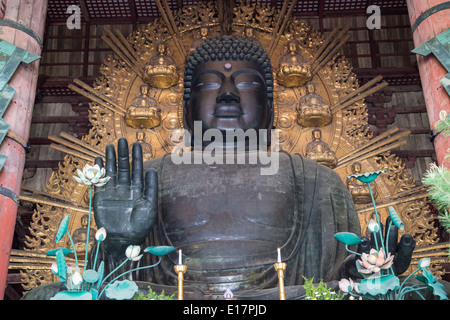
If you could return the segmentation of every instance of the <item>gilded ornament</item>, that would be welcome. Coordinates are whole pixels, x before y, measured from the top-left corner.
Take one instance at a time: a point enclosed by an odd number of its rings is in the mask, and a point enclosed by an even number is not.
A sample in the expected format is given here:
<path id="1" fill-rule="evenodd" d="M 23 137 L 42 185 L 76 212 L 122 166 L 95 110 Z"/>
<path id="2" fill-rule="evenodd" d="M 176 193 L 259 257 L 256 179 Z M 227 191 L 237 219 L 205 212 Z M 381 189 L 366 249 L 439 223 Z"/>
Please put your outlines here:
<path id="1" fill-rule="evenodd" d="M 144 69 L 143 81 L 153 87 L 162 89 L 171 87 L 178 83 L 179 77 L 177 70 L 177 67 L 174 60 L 171 56 L 167 55 L 167 45 L 163 42 L 159 42 L 156 47 L 157 51 L 157 55 L 152 57 Z"/>
<path id="2" fill-rule="evenodd" d="M 332 168 L 336 166 L 338 160 L 334 152 L 332 151 L 327 143 L 321 140 L 322 138 L 322 133 L 320 129 L 314 129 L 312 132 L 313 141 L 308 144 L 306 148 L 306 157 L 310 159 L 315 160 L 319 163 Z"/>
<path id="3" fill-rule="evenodd" d="M 312 77 L 310 67 L 310 65 L 302 55 L 298 51 L 298 43 L 294 40 L 290 40 L 287 45 L 287 53 L 280 58 L 279 65 L 279 69 L 276 75 L 278 83 L 283 86 L 288 87 L 300 87 L 306 84 Z"/>
<path id="4" fill-rule="evenodd" d="M 371 202 L 371 198 L 369 189 L 367 184 L 362 182 L 357 179 L 353 177 L 348 178 L 347 186 L 349 190 L 355 204 L 365 204 Z M 360 162 L 354 162 L 351 167 L 352 171 L 352 175 L 357 175 L 362 173 L 362 168 Z M 377 195 L 377 191 L 373 188 L 373 195 L 375 199 Z"/>
<path id="5" fill-rule="evenodd" d="M 306 127 L 322 127 L 328 125 L 332 120 L 332 115 L 330 110 L 330 106 L 326 104 L 325 100 L 319 95 L 316 92 L 315 84 L 312 82 L 308 82 L 306 86 L 307 94 L 300 99 L 300 103 L 297 110 L 298 113 L 297 118 L 298 125 L 299 124 Z"/>
<path id="6" fill-rule="evenodd" d="M 140 95 L 133 100 L 132 103 L 128 109 L 125 119 L 126 123 L 131 127 L 140 129 L 147 128 L 153 128 L 157 126 L 161 123 L 161 110 L 157 105 L 157 101 L 149 96 L 149 86 L 145 84 L 140 86 Z"/>

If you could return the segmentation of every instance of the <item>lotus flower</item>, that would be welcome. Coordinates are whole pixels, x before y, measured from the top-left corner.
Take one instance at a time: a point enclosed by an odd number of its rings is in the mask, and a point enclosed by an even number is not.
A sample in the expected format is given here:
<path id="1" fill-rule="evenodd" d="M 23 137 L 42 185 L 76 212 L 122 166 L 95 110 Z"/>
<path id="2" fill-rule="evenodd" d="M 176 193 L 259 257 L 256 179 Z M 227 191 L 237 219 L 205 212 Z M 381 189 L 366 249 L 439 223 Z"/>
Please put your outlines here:
<path id="1" fill-rule="evenodd" d="M 136 261 L 140 260 L 143 255 L 139 255 L 141 248 L 140 250 L 140 246 L 134 245 L 135 246 L 131 245 L 127 247 L 126 252 L 126 257 L 130 260 Z"/>
<path id="2" fill-rule="evenodd" d="M 78 169 L 77 170 L 78 178 L 77 176 L 73 176 L 76 181 L 90 186 L 91 185 L 95 185 L 96 187 L 100 187 L 106 184 L 110 178 L 111 177 L 104 177 L 106 173 L 105 169 L 104 168 L 100 168 L 96 163 L 93 167 L 88 164 L 86 164 L 83 169 L 82 171 Z"/>
<path id="3" fill-rule="evenodd" d="M 53 262 L 51 266 L 51 270 L 54 275 L 58 275 L 58 270 L 57 263 L 55 262 Z"/>
<path id="4" fill-rule="evenodd" d="M 347 293 L 350 291 L 352 291 L 354 287 L 354 284 L 352 280 L 350 279 L 341 279 L 339 282 L 339 288 L 342 292 Z"/>
<path id="5" fill-rule="evenodd" d="M 423 258 L 419 260 L 418 264 L 421 269 L 425 269 L 429 267 L 431 262 L 431 259 L 429 258 Z"/>
<path id="6" fill-rule="evenodd" d="M 368 228 L 370 232 L 375 233 L 379 231 L 379 227 L 378 223 L 375 220 L 371 219 L 368 224 Z"/>
<path id="7" fill-rule="evenodd" d="M 80 272 L 77 271 L 73 274 L 72 279 L 72 283 L 76 286 L 78 286 L 83 280 L 82 276 L 81 276 Z"/>
<path id="8" fill-rule="evenodd" d="M 104 240 L 105 240 L 107 233 L 106 234 L 106 230 L 103 226 L 102 228 L 98 229 L 95 235 L 95 239 L 99 242 L 103 241 Z"/>
<path id="9" fill-rule="evenodd" d="M 362 268 L 358 268 L 359 272 L 364 274 L 377 273 L 382 269 L 388 269 L 392 266 L 393 262 L 394 256 L 389 253 L 387 258 L 382 247 L 378 253 L 375 249 L 371 249 L 369 254 L 362 252 L 361 259 L 357 261 Z"/>

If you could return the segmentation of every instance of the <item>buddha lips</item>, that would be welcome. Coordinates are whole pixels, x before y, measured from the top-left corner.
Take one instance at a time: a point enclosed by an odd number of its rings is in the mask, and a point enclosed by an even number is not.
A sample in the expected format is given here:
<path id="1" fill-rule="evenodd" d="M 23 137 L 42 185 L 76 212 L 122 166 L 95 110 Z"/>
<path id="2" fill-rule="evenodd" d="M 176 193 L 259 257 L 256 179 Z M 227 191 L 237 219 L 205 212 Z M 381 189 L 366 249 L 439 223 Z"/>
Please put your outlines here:
<path id="1" fill-rule="evenodd" d="M 270 152 L 267 146 L 263 141 L 267 140 L 268 129 L 263 129 L 257 130 L 253 129 L 243 130 L 244 129 L 230 130 L 221 130 L 214 128 L 208 129 L 203 132 L 201 121 L 195 121 L 192 135 L 189 130 L 184 130 L 184 140 L 177 144 L 173 149 L 171 155 L 172 162 L 177 165 L 182 164 L 250 164 L 261 165 L 260 175 L 273 175 L 277 173 L 279 168 L 279 153 L 274 151 Z M 271 137 L 272 145 L 277 145 L 278 141 L 278 130 L 271 130 Z M 185 146 L 193 145 L 193 152 L 184 152 Z M 193 134 L 193 144 L 191 143 Z"/>

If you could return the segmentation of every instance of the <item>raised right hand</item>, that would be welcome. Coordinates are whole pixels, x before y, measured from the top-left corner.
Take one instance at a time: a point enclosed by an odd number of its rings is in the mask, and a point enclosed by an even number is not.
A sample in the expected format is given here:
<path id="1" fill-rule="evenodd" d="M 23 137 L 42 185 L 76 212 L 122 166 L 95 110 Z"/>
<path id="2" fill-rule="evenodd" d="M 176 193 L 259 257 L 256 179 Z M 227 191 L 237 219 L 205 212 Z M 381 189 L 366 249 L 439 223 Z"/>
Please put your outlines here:
<path id="1" fill-rule="evenodd" d="M 93 206 L 95 221 L 98 228 L 103 227 L 107 230 L 107 236 L 104 242 L 105 249 L 118 260 L 123 259 L 128 245 L 140 245 L 149 233 L 156 219 L 158 208 L 158 182 L 156 170 L 152 169 L 146 172 L 144 181 L 142 146 L 136 142 L 133 146 L 132 155 L 132 167 L 130 172 L 129 152 L 126 138 L 119 138 L 117 160 L 114 146 L 109 144 L 106 148 L 105 163 L 106 176 L 111 177 L 105 186 L 94 188 Z M 103 168 L 103 158 L 99 157 L 94 162 Z"/>

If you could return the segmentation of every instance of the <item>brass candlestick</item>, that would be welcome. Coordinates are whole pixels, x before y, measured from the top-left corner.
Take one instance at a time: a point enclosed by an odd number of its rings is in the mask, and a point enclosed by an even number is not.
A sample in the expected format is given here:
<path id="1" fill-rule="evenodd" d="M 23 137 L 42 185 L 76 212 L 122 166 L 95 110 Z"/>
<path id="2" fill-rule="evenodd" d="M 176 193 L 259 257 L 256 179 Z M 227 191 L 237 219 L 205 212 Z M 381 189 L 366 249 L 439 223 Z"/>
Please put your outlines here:
<path id="1" fill-rule="evenodd" d="M 187 269 L 187 266 L 185 265 L 175 265 L 174 268 L 175 272 L 178 274 L 178 300 L 183 300 L 183 280 L 184 276 L 183 276 Z"/>
<path id="2" fill-rule="evenodd" d="M 286 269 L 287 264 L 282 262 L 278 262 L 274 264 L 274 267 L 277 272 L 278 272 L 279 284 L 279 288 L 280 300 L 286 300 L 285 294 L 284 281 L 284 272 Z"/>

